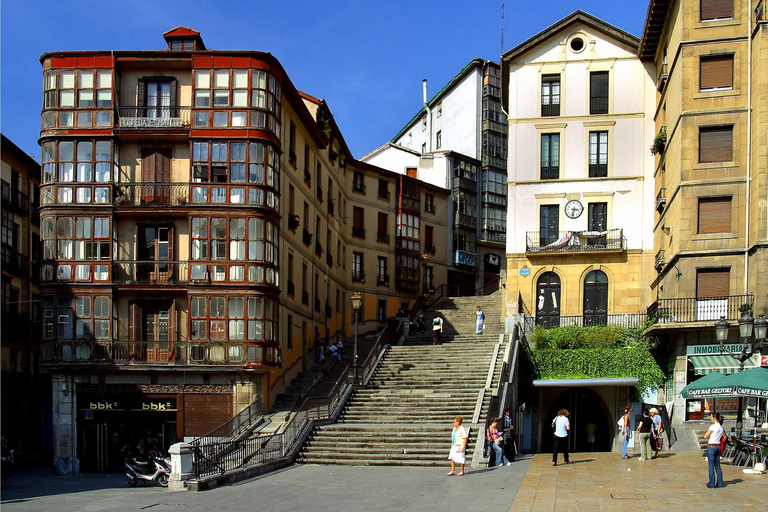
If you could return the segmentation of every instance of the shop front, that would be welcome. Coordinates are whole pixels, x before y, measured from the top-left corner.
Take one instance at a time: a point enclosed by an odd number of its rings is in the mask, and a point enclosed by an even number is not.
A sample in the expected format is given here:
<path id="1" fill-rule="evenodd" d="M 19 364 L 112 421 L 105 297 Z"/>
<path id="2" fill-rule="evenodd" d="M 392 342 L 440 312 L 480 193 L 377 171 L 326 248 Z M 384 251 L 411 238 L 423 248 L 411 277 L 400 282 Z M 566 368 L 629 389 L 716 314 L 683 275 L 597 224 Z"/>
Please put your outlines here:
<path id="1" fill-rule="evenodd" d="M 687 345 L 686 350 L 687 364 L 686 381 L 687 385 L 712 372 L 717 372 L 728 375 L 739 371 L 739 362 L 727 354 L 721 353 L 719 345 L 710 344 L 706 345 Z M 735 419 L 738 411 L 738 398 L 732 397 L 722 398 L 699 398 L 685 399 L 685 421 L 699 421 L 709 417 L 713 412 L 718 412 L 727 419 Z M 734 353 L 741 352 L 743 345 L 739 344 L 726 345 L 726 349 Z M 751 360 L 746 360 L 744 366 L 745 370 L 756 366 Z"/>
<path id="2" fill-rule="evenodd" d="M 181 395 L 175 394 L 84 393 L 78 397 L 77 425 L 78 437 L 78 453 L 81 472 L 113 472 L 122 470 L 124 458 L 127 454 L 140 455 L 147 454 L 153 451 L 164 451 L 181 438 L 182 426 L 182 416 L 180 411 Z"/>

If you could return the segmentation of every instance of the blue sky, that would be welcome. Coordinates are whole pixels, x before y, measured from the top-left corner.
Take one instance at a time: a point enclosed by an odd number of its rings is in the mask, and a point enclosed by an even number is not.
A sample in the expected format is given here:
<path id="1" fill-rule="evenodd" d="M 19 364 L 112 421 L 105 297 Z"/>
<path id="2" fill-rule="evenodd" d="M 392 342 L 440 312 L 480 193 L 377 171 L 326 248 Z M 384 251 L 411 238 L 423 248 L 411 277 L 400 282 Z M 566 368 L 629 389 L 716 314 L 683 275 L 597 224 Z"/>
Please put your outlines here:
<path id="1" fill-rule="evenodd" d="M 1 8 L 1 129 L 4 134 L 39 161 L 40 152 L 37 142 L 40 125 L 42 74 L 39 58 L 44 52 L 86 50 L 141 50 L 164 49 L 163 31 L 182 25 L 200 31 L 207 48 L 226 50 L 255 50 L 269 52 L 277 57 L 298 89 L 327 101 L 356 159 L 391 139 L 421 107 L 421 79 L 428 78 L 430 97 L 475 56 L 498 61 L 501 47 L 500 12 L 501 0 L 385 1 L 353 0 L 327 2 L 236 0 L 195 0 L 189 4 L 159 0 L 93 0 L 21 1 L 5 0 Z M 639 37 L 647 7 L 646 0 L 580 1 L 552 0 L 546 3 L 506 1 L 505 52 L 575 10 L 581 9 Z"/>

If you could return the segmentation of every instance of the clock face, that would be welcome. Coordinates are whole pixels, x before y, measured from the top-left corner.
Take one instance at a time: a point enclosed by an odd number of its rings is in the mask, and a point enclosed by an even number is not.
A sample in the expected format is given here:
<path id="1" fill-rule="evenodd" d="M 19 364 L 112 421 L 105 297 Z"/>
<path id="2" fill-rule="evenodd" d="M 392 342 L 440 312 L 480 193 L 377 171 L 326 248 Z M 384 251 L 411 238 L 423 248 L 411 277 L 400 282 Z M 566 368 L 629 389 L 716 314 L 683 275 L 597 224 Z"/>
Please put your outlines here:
<path id="1" fill-rule="evenodd" d="M 573 219 L 578 218 L 582 214 L 583 210 L 583 206 L 581 202 L 577 200 L 570 200 L 565 206 L 565 213 L 568 217 Z"/>

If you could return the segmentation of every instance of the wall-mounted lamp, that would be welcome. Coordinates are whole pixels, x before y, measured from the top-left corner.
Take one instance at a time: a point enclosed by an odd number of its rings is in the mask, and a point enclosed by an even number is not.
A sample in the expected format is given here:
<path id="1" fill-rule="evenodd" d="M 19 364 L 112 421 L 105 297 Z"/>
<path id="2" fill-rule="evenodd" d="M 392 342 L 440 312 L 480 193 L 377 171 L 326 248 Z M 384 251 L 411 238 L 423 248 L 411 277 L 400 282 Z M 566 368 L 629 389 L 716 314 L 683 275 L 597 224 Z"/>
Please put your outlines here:
<path id="1" fill-rule="evenodd" d="M 64 396 L 68 396 L 69 394 L 69 382 L 70 381 L 66 380 L 62 383 L 62 387 L 61 389 L 62 393 Z"/>

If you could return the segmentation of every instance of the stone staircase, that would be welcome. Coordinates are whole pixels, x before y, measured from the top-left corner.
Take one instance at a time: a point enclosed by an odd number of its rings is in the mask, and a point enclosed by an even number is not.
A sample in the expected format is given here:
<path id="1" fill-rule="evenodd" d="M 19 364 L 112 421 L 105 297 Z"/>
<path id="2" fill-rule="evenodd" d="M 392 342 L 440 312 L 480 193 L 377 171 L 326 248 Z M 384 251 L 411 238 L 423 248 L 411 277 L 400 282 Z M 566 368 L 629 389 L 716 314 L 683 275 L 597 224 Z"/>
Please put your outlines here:
<path id="1" fill-rule="evenodd" d="M 463 416 L 465 427 L 470 428 L 470 440 L 467 451 L 467 464 L 471 463 L 475 441 L 482 434 L 490 402 L 490 394 L 486 393 L 482 401 L 478 424 L 472 423 L 478 400 L 478 393 L 488 382 L 490 366 L 496 357 L 491 377 L 491 388 L 497 385 L 502 366 L 506 340 L 499 347 L 499 339 L 503 329 L 500 319 L 500 304 L 491 296 L 441 299 L 432 310 L 424 313 L 429 323 L 438 310 L 444 315 L 444 335 L 440 346 L 431 346 L 431 332 L 411 333 L 402 346 L 392 346 L 368 386 L 355 391 L 335 424 L 316 427 L 296 460 L 300 463 L 327 464 L 433 466 L 446 465 L 454 416 Z M 474 310 L 480 304 L 486 315 L 486 331 L 481 335 L 475 335 Z"/>

